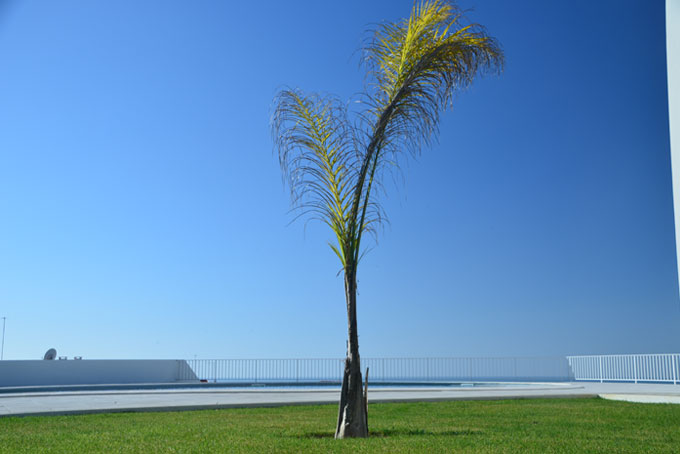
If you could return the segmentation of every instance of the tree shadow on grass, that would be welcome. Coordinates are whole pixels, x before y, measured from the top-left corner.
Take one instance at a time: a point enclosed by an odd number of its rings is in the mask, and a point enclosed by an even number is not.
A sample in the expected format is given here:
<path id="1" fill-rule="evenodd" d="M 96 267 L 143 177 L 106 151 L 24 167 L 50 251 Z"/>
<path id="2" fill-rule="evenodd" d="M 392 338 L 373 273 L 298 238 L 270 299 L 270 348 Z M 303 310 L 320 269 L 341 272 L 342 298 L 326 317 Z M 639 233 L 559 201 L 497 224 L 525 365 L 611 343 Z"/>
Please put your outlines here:
<path id="1" fill-rule="evenodd" d="M 419 429 L 395 428 L 390 429 L 374 430 L 369 430 L 369 438 L 382 438 L 404 436 L 458 436 L 481 435 L 483 431 L 475 429 L 444 430 L 440 431 L 434 431 Z M 297 437 L 300 438 L 307 438 L 316 439 L 333 438 L 335 433 L 328 432 L 310 432 Z"/>

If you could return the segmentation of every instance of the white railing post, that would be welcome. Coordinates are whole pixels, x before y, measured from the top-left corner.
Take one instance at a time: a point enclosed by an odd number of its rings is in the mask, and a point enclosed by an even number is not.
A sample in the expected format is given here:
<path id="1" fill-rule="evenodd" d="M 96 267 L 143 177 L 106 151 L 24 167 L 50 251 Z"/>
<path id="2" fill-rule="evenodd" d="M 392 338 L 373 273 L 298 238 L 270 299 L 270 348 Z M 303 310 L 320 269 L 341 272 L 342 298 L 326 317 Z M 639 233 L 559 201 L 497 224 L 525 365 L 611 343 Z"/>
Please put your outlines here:
<path id="1" fill-rule="evenodd" d="M 604 382 L 603 381 L 602 366 L 602 356 L 600 356 L 599 359 L 599 371 L 600 383 Z"/>
<path id="2" fill-rule="evenodd" d="M 637 356 L 634 355 L 633 358 L 634 379 L 634 383 L 638 384 L 637 383 Z"/>
<path id="3" fill-rule="evenodd" d="M 677 384 L 677 357 L 680 356 L 680 355 L 673 355 L 673 381 L 674 385 Z"/>

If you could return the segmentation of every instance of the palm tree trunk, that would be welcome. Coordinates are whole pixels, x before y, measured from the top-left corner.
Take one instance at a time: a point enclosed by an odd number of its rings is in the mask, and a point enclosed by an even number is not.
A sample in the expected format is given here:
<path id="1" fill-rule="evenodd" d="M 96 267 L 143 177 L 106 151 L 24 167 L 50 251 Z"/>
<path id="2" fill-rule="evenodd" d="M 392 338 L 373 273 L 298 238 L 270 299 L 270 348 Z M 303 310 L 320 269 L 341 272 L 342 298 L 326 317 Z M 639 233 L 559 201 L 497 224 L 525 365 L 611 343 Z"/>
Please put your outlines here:
<path id="1" fill-rule="evenodd" d="M 361 371 L 358 340 L 356 308 L 356 267 L 348 267 L 345 272 L 345 286 L 348 320 L 348 342 L 340 400 L 338 419 L 335 438 L 368 437 L 368 432 L 365 402 L 363 396 Z"/>

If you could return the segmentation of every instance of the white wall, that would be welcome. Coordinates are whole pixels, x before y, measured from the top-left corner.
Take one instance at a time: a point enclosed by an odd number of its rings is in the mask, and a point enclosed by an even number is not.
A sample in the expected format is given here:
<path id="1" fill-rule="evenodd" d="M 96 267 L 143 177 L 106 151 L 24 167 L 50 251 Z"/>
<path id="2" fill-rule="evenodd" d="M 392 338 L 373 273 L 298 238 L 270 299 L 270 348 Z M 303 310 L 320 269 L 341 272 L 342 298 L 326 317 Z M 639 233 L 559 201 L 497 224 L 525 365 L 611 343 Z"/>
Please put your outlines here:
<path id="1" fill-rule="evenodd" d="M 671 153 L 673 188 L 676 240 L 676 254 L 680 265 L 680 0 L 666 0 L 666 15 L 668 90 L 669 102 L 669 124 L 671 148 Z M 680 266 L 678 266 L 678 273 L 680 282 Z"/>
<path id="2" fill-rule="evenodd" d="M 184 360 L 22 360 L 18 361 L 0 361 L 0 387 L 96 384 L 158 383 L 170 383 L 182 380 L 197 380 L 196 376 Z"/>

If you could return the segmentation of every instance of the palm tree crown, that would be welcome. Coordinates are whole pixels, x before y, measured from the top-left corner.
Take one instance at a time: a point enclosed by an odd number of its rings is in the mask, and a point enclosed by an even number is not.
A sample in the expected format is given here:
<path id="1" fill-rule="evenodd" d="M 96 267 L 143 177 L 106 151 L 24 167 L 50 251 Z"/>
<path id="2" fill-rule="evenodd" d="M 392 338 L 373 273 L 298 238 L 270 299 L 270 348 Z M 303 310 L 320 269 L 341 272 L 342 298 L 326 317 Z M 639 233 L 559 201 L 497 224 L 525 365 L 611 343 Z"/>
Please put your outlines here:
<path id="1" fill-rule="evenodd" d="M 291 188 L 295 207 L 328 225 L 335 234 L 336 244 L 330 244 L 344 267 L 359 260 L 362 234 L 373 230 L 382 217 L 379 205 L 372 197 L 379 173 L 384 167 L 395 164 L 403 153 L 417 154 L 436 137 L 440 113 L 451 105 L 454 93 L 467 87 L 480 72 L 500 70 L 503 63 L 503 55 L 495 39 L 488 37 L 481 26 L 474 24 L 462 25 L 463 15 L 455 6 L 436 0 L 415 5 L 410 17 L 399 22 L 380 25 L 372 34 L 364 50 L 363 61 L 368 71 L 368 85 L 360 100 L 367 108 L 358 114 L 355 123 L 350 122 L 346 105 L 333 97 L 303 94 L 300 90 L 282 90 L 276 98 L 272 128 L 282 167 Z"/>

